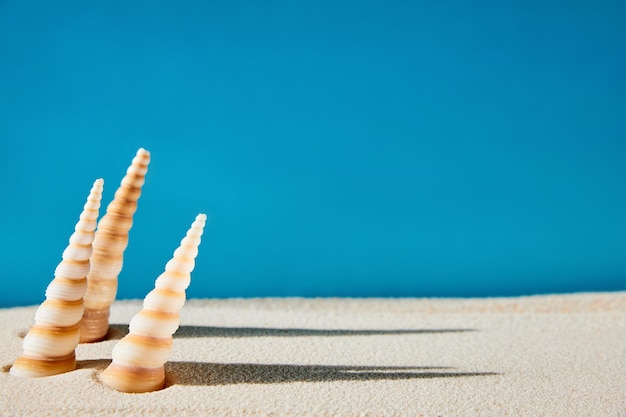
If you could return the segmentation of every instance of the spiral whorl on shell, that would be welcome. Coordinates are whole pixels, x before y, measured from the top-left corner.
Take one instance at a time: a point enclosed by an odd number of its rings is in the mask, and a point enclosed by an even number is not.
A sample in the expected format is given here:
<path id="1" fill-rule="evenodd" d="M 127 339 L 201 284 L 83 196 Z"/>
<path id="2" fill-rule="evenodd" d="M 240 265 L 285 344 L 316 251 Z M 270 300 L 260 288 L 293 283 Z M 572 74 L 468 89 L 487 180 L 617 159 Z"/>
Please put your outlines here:
<path id="1" fill-rule="evenodd" d="M 115 299 L 117 288 L 117 280 L 123 264 L 123 255 L 128 243 L 128 236 L 144 182 L 150 160 L 150 153 L 141 147 L 137 152 L 122 181 L 120 186 L 115 193 L 113 201 L 107 207 L 106 213 L 99 222 L 93 244 L 93 253 L 91 259 L 91 268 L 87 279 L 88 287 L 84 298 L 85 310 L 80 325 L 80 342 L 93 342 L 101 340 L 106 336 L 109 326 L 108 322 L 110 306 Z"/>
<path id="2" fill-rule="evenodd" d="M 142 310 L 130 321 L 129 333 L 114 346 L 112 354 L 112 362 L 100 375 L 101 382 L 119 391 L 137 393 L 153 391 L 163 388 L 165 381 L 164 365 L 169 359 L 172 348 L 172 336 L 179 327 L 179 312 L 185 302 L 185 291 L 190 282 L 190 274 L 195 265 L 195 261 L 207 215 L 199 214 L 175 251 L 172 259 L 166 264 L 165 271 L 157 278 L 154 289 L 145 297 Z"/>
<path id="3" fill-rule="evenodd" d="M 35 317 L 35 325 L 29 330 L 23 342 L 23 351 L 11 368 L 10 373 L 15 376 L 32 377 L 48 376 L 70 371 L 76 368 L 75 349 L 79 341 L 79 325 L 83 312 L 83 299 L 87 286 L 86 277 L 89 271 L 92 247 L 103 187 L 103 179 L 98 179 L 94 183 L 75 229 L 69 240 L 69 244 L 63 253 L 62 260 L 56 268 L 53 279 L 46 289 L 46 299 L 37 310 Z"/>

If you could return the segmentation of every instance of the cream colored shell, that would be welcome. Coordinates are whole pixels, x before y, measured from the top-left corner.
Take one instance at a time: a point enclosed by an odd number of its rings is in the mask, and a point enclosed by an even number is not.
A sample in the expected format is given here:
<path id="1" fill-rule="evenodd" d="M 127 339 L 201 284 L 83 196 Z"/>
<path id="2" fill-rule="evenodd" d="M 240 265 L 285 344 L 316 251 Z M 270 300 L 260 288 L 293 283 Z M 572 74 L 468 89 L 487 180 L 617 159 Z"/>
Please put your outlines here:
<path id="1" fill-rule="evenodd" d="M 113 201 L 108 205 L 105 216 L 99 221 L 93 244 L 93 253 L 91 257 L 91 269 L 87 278 L 88 288 L 84 297 L 85 309 L 80 325 L 81 330 L 80 337 L 80 342 L 92 342 L 102 340 L 107 334 L 109 325 L 108 321 L 110 306 L 116 297 L 118 277 L 123 265 L 123 255 L 128 243 L 128 234 L 133 222 L 133 218 L 145 179 L 151 154 L 146 150 L 140 147 L 114 195 Z"/>
<path id="2" fill-rule="evenodd" d="M 46 299 L 37 310 L 35 316 L 35 325 L 29 330 L 23 342 L 23 353 L 15 362 L 11 368 L 10 373 L 15 376 L 30 377 L 48 376 L 73 370 L 76 366 L 74 351 L 79 341 L 79 325 L 83 312 L 83 296 L 87 287 L 86 277 L 90 268 L 89 260 L 92 250 L 92 245 L 100 204 L 104 180 L 98 179 L 94 183 L 75 229 L 69 240 L 69 244 L 63 253 L 62 260 L 55 270 L 54 278 L 46 289 Z"/>
<path id="3" fill-rule="evenodd" d="M 135 315 L 129 324 L 129 333 L 114 346 L 111 365 L 101 373 L 100 378 L 106 385 L 123 392 L 146 392 L 161 389 L 165 381 L 164 365 L 170 358 L 172 347 L 172 336 L 179 327 L 179 311 L 185 303 L 185 291 L 190 282 L 190 274 L 194 268 L 197 254 L 207 215 L 199 214 L 175 251 L 172 259 L 166 264 L 165 271 L 157 278 L 154 289 L 145 297 L 142 311 Z"/>

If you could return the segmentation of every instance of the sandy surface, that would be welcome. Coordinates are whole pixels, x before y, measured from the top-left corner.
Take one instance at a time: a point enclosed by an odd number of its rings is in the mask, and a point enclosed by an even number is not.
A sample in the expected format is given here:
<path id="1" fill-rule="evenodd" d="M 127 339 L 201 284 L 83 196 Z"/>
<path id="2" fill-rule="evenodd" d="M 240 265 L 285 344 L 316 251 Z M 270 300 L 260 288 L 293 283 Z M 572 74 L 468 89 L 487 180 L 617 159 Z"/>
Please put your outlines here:
<path id="1" fill-rule="evenodd" d="M 0 309 L 0 414 L 5 415 L 83 415 L 343 416 L 626 416 L 626 292 L 497 299 L 302 299 L 190 300 L 181 312 L 182 325 L 175 336 L 173 357 L 167 366 L 168 388 L 149 394 L 122 394 L 100 384 L 96 375 L 109 364 L 112 346 L 126 331 L 129 320 L 140 308 L 140 301 L 119 301 L 113 306 L 111 340 L 78 346 L 79 370 L 43 379 L 17 379 L 8 373 L 9 366 L 21 352 L 21 336 L 33 322 L 35 307 Z"/>

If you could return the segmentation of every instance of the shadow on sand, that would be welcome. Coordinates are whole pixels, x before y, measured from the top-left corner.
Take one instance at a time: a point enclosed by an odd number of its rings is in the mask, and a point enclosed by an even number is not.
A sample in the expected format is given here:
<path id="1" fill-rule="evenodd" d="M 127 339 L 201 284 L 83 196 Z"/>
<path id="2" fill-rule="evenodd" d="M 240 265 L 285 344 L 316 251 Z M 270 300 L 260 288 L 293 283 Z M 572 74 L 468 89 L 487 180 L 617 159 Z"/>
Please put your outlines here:
<path id="1" fill-rule="evenodd" d="M 293 337 L 316 336 L 330 337 L 337 336 L 364 336 L 387 335 L 400 335 L 467 332 L 475 331 L 472 329 L 391 329 L 369 330 L 325 329 L 276 328 L 234 327 L 193 326 L 180 326 L 174 335 L 175 338 L 200 338 L 209 337 L 232 338 L 255 337 Z M 106 340 L 111 340 L 120 339 L 128 333 L 128 325 L 122 324 L 111 324 L 107 336 Z"/>
<path id="2" fill-rule="evenodd" d="M 166 370 L 168 377 L 167 385 L 207 385 L 211 386 L 237 384 L 267 384 L 297 382 L 365 381 L 380 380 L 393 380 L 470 377 L 498 375 L 490 372 L 454 372 L 448 367 L 401 367 L 355 366 L 305 365 L 265 364 L 227 364 L 192 362 L 171 362 L 166 365 Z"/>
<path id="3" fill-rule="evenodd" d="M 295 382 L 367 381 L 378 380 L 397 380 L 470 377 L 499 375 L 492 372 L 455 372 L 451 367 L 425 367 L 357 366 L 304 365 L 270 364 L 255 364 L 237 363 L 233 364 L 194 362 L 174 362 L 166 363 L 167 386 L 178 385 L 213 386 L 239 384 L 271 384 Z M 101 371 L 109 364 L 111 360 L 85 360 L 77 362 L 77 369 L 94 369 Z"/>

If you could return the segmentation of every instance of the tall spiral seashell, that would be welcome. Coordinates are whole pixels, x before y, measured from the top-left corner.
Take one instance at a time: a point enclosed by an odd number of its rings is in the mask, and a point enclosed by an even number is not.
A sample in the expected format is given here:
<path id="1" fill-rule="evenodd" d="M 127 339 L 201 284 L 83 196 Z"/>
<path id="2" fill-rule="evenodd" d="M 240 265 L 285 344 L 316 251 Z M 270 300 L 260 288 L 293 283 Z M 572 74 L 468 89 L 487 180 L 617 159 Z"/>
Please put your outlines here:
<path id="1" fill-rule="evenodd" d="M 105 337 L 108 331 L 110 306 L 115 299 L 117 289 L 118 277 L 123 265 L 123 255 L 128 243 L 128 233 L 132 226 L 133 218 L 145 179 L 150 159 L 150 153 L 141 147 L 137 152 L 122 181 L 120 186 L 115 193 L 113 201 L 107 207 L 106 213 L 99 222 L 93 244 L 93 253 L 91 259 L 91 268 L 87 278 L 88 288 L 84 297 L 85 309 L 80 325 L 80 342 L 93 342 L 101 340 Z"/>
<path id="2" fill-rule="evenodd" d="M 75 229 L 69 240 L 69 244 L 63 253 L 62 260 L 56 268 L 53 279 L 46 289 L 46 299 L 37 310 L 35 316 L 35 324 L 26 335 L 23 342 L 23 353 L 17 359 L 10 370 L 11 375 L 25 377 L 43 377 L 70 371 L 76 369 L 75 349 L 79 341 L 79 325 L 83 312 L 83 299 L 87 286 L 86 277 L 89 271 L 92 247 L 103 187 L 103 179 L 98 179 L 94 183 Z"/>
<path id="3" fill-rule="evenodd" d="M 112 354 L 112 363 L 100 374 L 100 380 L 109 386 L 119 391 L 133 393 L 151 392 L 163 388 L 165 381 L 164 364 L 168 361 L 171 354 L 173 340 L 172 336 L 179 327 L 179 312 L 185 302 L 185 291 L 190 282 L 190 274 L 195 265 L 195 261 L 207 215 L 199 214 L 175 251 L 172 259 L 166 264 L 165 271 L 157 278 L 154 289 L 145 297 L 142 310 L 130 321 L 129 333 L 114 346 Z"/>

